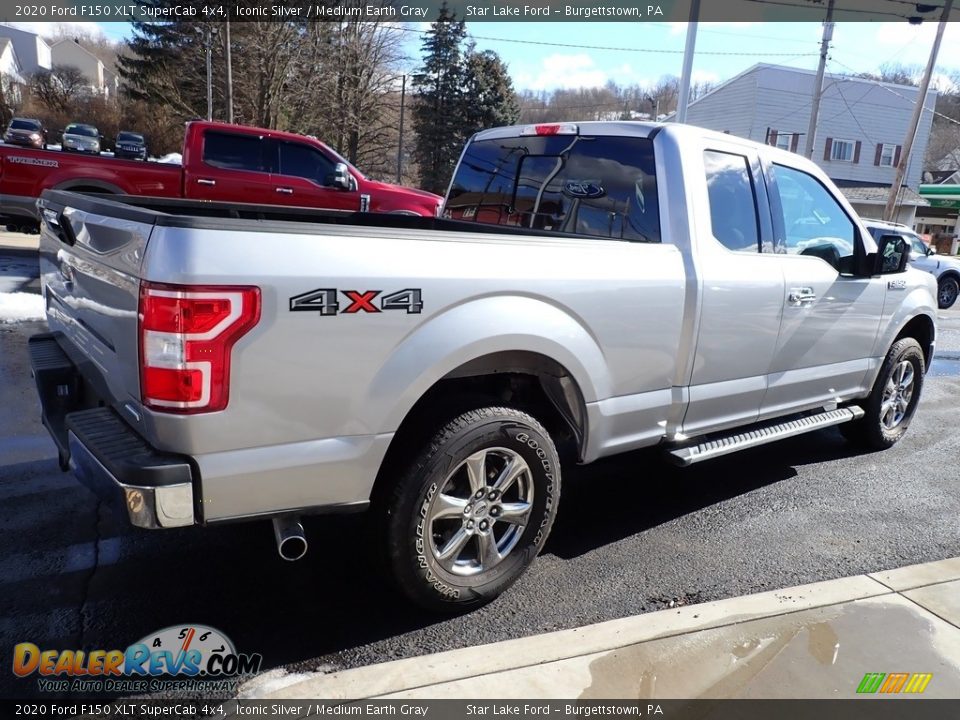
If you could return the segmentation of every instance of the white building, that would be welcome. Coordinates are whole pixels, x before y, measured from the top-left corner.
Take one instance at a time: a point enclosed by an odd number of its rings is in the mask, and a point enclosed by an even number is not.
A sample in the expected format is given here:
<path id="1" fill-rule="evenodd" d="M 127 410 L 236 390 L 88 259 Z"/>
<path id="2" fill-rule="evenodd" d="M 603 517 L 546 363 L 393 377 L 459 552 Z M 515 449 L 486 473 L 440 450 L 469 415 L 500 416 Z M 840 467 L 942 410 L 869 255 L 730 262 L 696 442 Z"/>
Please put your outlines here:
<path id="1" fill-rule="evenodd" d="M 878 218 L 882 215 L 890 187 L 894 180 L 904 140 L 919 92 L 919 88 L 826 73 L 813 158 L 840 188 L 861 216 Z M 766 143 L 797 152 L 804 152 L 816 73 L 812 71 L 759 63 L 690 103 L 687 116 L 688 123 Z M 931 89 L 927 95 L 905 180 L 899 196 L 898 221 L 913 225 L 917 208 L 927 204 L 916 192 L 921 180 L 922 164 L 930 133 L 937 92 Z"/>
<path id="2" fill-rule="evenodd" d="M 45 69 L 49 70 L 52 66 L 52 59 L 50 47 L 45 40 L 36 34 L 6 25 L 0 25 L 0 38 L 8 38 L 12 44 L 21 72 L 24 77 L 38 70 Z"/>
<path id="3" fill-rule="evenodd" d="M 78 68 L 88 82 L 91 90 L 110 98 L 116 97 L 118 86 L 118 80 L 115 73 L 108 69 L 101 60 L 80 45 L 78 41 L 73 39 L 64 39 L 54 43 L 51 47 L 51 51 L 54 65 L 66 65 Z"/>

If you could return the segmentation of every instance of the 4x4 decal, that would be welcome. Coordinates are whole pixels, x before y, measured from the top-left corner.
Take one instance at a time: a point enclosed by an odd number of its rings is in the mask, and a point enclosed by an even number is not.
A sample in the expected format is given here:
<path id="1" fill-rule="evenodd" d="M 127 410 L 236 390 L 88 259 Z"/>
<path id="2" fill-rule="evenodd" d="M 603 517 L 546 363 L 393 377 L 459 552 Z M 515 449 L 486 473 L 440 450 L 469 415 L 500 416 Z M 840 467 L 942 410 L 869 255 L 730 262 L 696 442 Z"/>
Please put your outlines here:
<path id="1" fill-rule="evenodd" d="M 376 313 L 388 310 L 404 310 L 409 314 L 420 314 L 423 306 L 420 289 L 409 288 L 383 295 L 381 290 L 339 290 L 335 288 L 319 288 L 290 298 L 289 303 L 290 311 L 317 312 L 322 316 L 330 316 L 339 314 Z M 337 297 L 342 294 L 349 303 L 342 311 Z M 379 295 L 379 307 L 374 304 Z"/>

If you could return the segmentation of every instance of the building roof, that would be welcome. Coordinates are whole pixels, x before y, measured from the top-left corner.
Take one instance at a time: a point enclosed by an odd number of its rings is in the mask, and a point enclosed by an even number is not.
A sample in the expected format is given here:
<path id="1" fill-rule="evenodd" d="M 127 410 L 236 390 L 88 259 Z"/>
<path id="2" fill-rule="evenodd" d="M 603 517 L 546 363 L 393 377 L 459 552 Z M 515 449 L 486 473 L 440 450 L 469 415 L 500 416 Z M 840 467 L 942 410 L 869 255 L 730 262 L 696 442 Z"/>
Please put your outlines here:
<path id="1" fill-rule="evenodd" d="M 763 69 L 769 69 L 788 72 L 803 75 L 816 76 L 816 71 L 767 63 L 757 63 L 722 83 L 698 98 L 690 101 L 689 108 L 716 93 L 743 77 Z M 835 79 L 847 82 L 862 83 L 907 91 L 912 91 L 919 94 L 919 88 L 911 85 L 906 85 L 834 73 L 824 72 L 824 78 Z M 934 89 L 928 89 L 927 97 L 932 93 L 935 97 L 940 93 Z"/>
<path id="2" fill-rule="evenodd" d="M 886 204 L 890 190 L 891 185 L 869 184 L 852 181 L 835 180 L 834 182 L 850 203 L 871 204 Z M 904 206 L 926 206 L 930 204 L 916 192 L 903 185 L 898 200 L 898 204 Z"/>

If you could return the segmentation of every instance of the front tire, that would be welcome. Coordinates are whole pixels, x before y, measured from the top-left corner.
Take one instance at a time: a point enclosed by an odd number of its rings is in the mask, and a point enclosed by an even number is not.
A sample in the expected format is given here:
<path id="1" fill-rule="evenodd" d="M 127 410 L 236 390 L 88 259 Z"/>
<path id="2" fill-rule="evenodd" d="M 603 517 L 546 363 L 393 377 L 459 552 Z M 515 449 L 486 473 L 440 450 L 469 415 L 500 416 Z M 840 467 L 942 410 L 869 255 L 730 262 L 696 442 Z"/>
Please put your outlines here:
<path id="1" fill-rule="evenodd" d="M 528 414 L 507 407 L 488 407 L 463 413 L 442 427 L 403 471 L 386 500 L 383 517 L 389 569 L 397 586 L 406 597 L 423 608 L 450 612 L 472 609 L 493 600 L 519 578 L 543 547 L 555 519 L 560 493 L 560 463 L 554 443 L 542 425 Z"/>
<path id="2" fill-rule="evenodd" d="M 938 309 L 948 309 L 954 305 L 960 292 L 960 283 L 957 278 L 951 276 L 949 277 L 941 278 L 938 284 Z"/>
<path id="3" fill-rule="evenodd" d="M 864 405 L 864 418 L 838 426 L 845 437 L 855 444 L 868 449 L 880 450 L 890 448 L 903 437 L 915 412 L 922 391 L 925 369 L 925 359 L 919 343 L 914 338 L 904 338 L 894 343 L 886 356 L 869 397 Z"/>

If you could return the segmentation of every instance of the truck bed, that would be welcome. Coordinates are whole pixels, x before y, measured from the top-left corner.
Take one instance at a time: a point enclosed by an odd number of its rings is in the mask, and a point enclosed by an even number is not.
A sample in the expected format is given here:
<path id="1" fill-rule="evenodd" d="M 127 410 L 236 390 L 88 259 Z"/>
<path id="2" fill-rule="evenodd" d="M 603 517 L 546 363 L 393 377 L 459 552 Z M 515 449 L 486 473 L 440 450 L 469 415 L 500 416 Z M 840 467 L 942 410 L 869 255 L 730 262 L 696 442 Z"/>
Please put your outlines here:
<path id="1" fill-rule="evenodd" d="M 109 205 L 109 216 L 164 227 L 207 229 L 251 229 L 250 221 L 257 221 L 256 228 L 266 232 L 290 230 L 290 223 L 300 224 L 296 232 L 324 232 L 322 225 L 333 225 L 406 230 L 478 233 L 489 235 L 503 235 L 571 239 L 571 234 L 504 225 L 496 225 L 434 217 L 342 211 L 324 209 L 216 202 L 157 196 L 114 195 L 107 197 L 93 193 L 83 193 L 47 190 L 41 196 L 51 206 L 67 206 L 88 212 L 98 213 Z"/>

